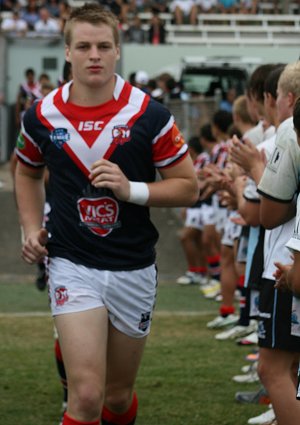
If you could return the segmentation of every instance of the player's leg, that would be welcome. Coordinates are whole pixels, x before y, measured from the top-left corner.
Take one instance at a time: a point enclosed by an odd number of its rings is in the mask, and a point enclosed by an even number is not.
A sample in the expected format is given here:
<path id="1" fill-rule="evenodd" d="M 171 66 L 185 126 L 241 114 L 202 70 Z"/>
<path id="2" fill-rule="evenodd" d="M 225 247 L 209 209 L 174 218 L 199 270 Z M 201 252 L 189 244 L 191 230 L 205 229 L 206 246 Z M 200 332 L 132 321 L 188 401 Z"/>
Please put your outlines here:
<path id="1" fill-rule="evenodd" d="M 102 414 L 102 425 L 134 425 L 137 412 L 137 397 L 134 391 L 134 387 L 137 374 L 146 342 L 146 337 L 140 338 L 136 338 L 130 337 L 119 331 L 110 323 L 109 329 L 107 359 L 107 377 L 104 408 Z"/>
<path id="2" fill-rule="evenodd" d="M 278 425 L 294 425 L 299 421 L 300 413 L 300 403 L 296 398 L 295 377 L 291 378 L 291 371 L 294 370 L 294 362 L 299 359 L 299 353 L 297 353 L 276 349 L 260 348 L 259 365 L 258 372 L 261 380 L 268 392 L 275 412 Z"/>
<path id="3" fill-rule="evenodd" d="M 48 266 L 49 274 L 49 293 L 51 301 L 51 308 L 57 330 L 68 383 L 68 406 L 62 425 L 73 425 L 84 422 L 95 424 L 99 424 L 104 396 L 106 368 L 106 349 L 108 329 L 108 314 L 103 301 L 103 295 L 107 286 L 105 271 L 90 268 L 76 264 L 66 259 L 56 257 L 50 259 Z"/>
<path id="4" fill-rule="evenodd" d="M 109 312 L 109 327 L 107 349 L 107 374 L 105 396 L 105 406 L 102 413 L 102 425 L 134 425 L 137 409 L 137 398 L 134 392 L 134 387 L 147 336 L 150 331 L 154 306 L 156 298 L 157 282 L 156 266 L 152 265 L 140 270 L 113 272 L 109 272 L 109 285 L 106 292 L 105 303 Z"/>
<path id="5" fill-rule="evenodd" d="M 55 316 L 55 325 L 57 329 L 68 380 L 68 404 L 67 411 L 64 418 L 63 425 L 70 425 L 83 423 L 99 424 L 104 397 L 106 369 L 106 352 L 108 328 L 108 317 L 107 310 L 103 307 L 74 313 L 63 314 Z"/>
<path id="6" fill-rule="evenodd" d="M 56 329 L 55 328 L 54 344 L 54 348 L 55 358 L 57 369 L 62 386 L 63 390 L 63 399 L 62 408 L 63 412 L 66 410 L 67 406 L 68 395 L 67 380 L 65 368 L 63 359 L 60 346 L 58 337 Z"/>
<path id="7" fill-rule="evenodd" d="M 177 283 L 181 285 L 196 284 L 200 284 L 205 281 L 207 270 L 202 241 L 202 218 L 201 208 L 186 208 L 186 217 L 184 226 L 180 233 L 180 240 L 186 259 L 188 266 L 187 272 L 182 276 L 177 279 Z"/>

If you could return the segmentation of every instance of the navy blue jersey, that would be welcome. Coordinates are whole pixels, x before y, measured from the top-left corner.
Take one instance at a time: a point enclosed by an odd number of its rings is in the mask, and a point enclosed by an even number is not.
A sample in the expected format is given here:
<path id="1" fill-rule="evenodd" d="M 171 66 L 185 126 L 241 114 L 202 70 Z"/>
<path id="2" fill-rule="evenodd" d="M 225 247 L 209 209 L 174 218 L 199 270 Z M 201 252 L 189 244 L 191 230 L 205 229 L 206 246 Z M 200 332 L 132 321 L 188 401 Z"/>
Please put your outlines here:
<path id="1" fill-rule="evenodd" d="M 33 105 L 25 114 L 16 150 L 19 159 L 28 166 L 39 167 L 47 165 L 50 174 L 49 185 L 52 196 L 51 203 L 50 227 L 51 237 L 47 247 L 50 255 L 66 258 L 76 263 L 101 269 L 114 270 L 128 270 L 146 267 L 155 261 L 155 246 L 158 234 L 150 219 L 148 207 L 117 200 L 111 191 L 93 188 L 88 178 L 91 165 L 98 159 L 104 158 L 117 164 L 130 181 L 151 182 L 155 181 L 156 169 L 172 166 L 187 155 L 187 147 L 175 123 L 174 118 L 165 107 L 117 76 L 113 99 L 96 107 L 80 107 L 68 102 L 70 83 L 50 93 L 47 97 Z"/>

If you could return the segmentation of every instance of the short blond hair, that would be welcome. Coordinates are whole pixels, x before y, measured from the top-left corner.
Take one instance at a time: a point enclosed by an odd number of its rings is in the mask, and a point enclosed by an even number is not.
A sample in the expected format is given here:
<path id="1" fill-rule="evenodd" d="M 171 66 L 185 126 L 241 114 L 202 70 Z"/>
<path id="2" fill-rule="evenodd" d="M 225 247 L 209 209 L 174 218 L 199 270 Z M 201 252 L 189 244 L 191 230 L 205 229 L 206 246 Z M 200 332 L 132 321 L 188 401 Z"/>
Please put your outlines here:
<path id="1" fill-rule="evenodd" d="M 82 6 L 77 8 L 74 8 L 69 17 L 65 25 L 64 32 L 65 45 L 70 46 L 72 38 L 72 27 L 75 22 L 85 22 L 89 23 L 93 25 L 99 25 L 104 24 L 111 27 L 113 34 L 114 40 L 116 45 L 119 45 L 120 41 L 119 28 L 119 23 L 117 17 L 113 13 L 106 9 L 102 6 L 98 4 L 92 3 L 87 3 Z"/>
<path id="2" fill-rule="evenodd" d="M 234 100 L 233 107 L 233 113 L 238 115 L 243 123 L 249 124 L 253 124 L 254 126 L 255 122 L 252 119 L 249 113 L 247 105 L 247 100 L 246 95 L 242 95 L 238 97 Z"/>
<path id="3" fill-rule="evenodd" d="M 279 86 L 285 95 L 289 93 L 291 93 L 298 97 L 300 96 L 300 61 L 298 61 L 293 63 L 286 65 L 279 78 L 278 83 L 278 88 Z"/>

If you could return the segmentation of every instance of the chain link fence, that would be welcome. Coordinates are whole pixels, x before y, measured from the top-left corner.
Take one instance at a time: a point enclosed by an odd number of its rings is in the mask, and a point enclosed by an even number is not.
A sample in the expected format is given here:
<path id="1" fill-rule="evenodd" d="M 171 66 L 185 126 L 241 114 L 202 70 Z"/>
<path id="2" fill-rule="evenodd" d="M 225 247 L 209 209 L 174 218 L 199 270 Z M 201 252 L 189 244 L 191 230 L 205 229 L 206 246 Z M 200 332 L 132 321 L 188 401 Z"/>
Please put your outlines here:
<path id="1" fill-rule="evenodd" d="M 178 99 L 174 99 L 164 102 L 166 106 L 174 116 L 179 129 L 184 136 L 186 141 L 192 136 L 199 135 L 199 131 L 202 126 L 210 122 L 214 113 L 218 110 L 220 100 L 219 96 L 208 98 L 194 98 L 184 101 Z"/>

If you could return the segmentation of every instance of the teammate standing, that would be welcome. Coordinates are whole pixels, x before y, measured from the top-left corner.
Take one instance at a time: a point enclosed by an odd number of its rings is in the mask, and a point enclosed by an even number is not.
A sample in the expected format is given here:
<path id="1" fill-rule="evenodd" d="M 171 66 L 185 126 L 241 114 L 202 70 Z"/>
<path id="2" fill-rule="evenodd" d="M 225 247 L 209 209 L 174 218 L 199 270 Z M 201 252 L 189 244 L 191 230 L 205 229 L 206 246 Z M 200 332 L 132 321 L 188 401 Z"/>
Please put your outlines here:
<path id="1" fill-rule="evenodd" d="M 68 406 L 62 425 L 78 425 L 119 424 L 134 424 L 137 410 L 137 398 L 134 392 L 135 380 L 150 326 L 156 293 L 155 245 L 158 235 L 149 218 L 149 206 L 189 206 L 196 202 L 198 195 L 196 176 L 184 142 L 170 113 L 161 105 L 114 73 L 116 62 L 120 56 L 118 26 L 114 15 L 95 4 L 87 4 L 74 10 L 65 26 L 66 58 L 72 65 L 73 81 L 52 92 L 44 99 L 32 106 L 25 115 L 17 152 L 19 159 L 16 175 L 16 190 L 21 220 L 25 233 L 25 240 L 22 251 L 23 259 L 31 264 L 38 261 L 45 255 L 49 256 L 49 280 L 52 312 L 58 332 L 68 380 Z M 44 199 L 43 171 L 46 164 L 50 173 L 49 185 L 53 198 L 50 222 L 50 234 L 41 228 Z M 161 180 L 155 181 L 156 169 L 160 172 Z"/>

